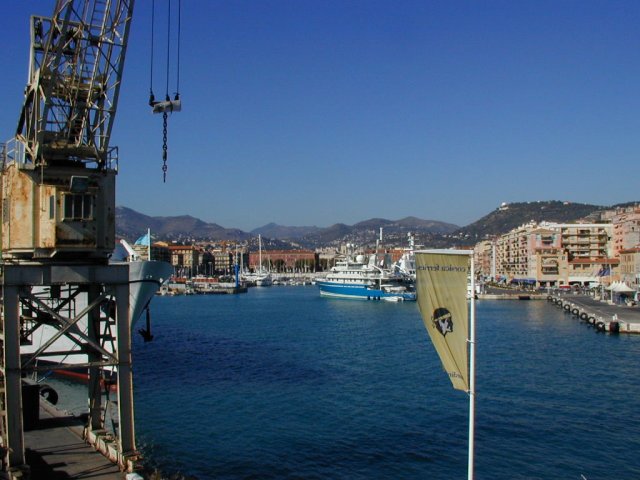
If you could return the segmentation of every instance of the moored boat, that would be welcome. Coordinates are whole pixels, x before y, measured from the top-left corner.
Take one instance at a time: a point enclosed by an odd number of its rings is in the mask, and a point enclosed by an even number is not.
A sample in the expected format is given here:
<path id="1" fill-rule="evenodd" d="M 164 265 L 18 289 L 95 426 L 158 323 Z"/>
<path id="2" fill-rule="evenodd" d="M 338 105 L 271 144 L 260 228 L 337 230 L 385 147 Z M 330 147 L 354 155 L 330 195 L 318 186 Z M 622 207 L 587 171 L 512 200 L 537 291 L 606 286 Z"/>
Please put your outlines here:
<path id="1" fill-rule="evenodd" d="M 376 255 L 371 255 L 367 262 L 363 255 L 359 255 L 354 258 L 350 257 L 338 262 L 330 271 L 325 278 L 317 279 L 315 284 L 319 286 L 321 296 L 371 300 L 392 299 L 391 301 L 398 301 L 402 300 L 415 301 L 416 295 L 412 284 L 407 282 L 403 276 L 391 270 L 376 265 Z"/>

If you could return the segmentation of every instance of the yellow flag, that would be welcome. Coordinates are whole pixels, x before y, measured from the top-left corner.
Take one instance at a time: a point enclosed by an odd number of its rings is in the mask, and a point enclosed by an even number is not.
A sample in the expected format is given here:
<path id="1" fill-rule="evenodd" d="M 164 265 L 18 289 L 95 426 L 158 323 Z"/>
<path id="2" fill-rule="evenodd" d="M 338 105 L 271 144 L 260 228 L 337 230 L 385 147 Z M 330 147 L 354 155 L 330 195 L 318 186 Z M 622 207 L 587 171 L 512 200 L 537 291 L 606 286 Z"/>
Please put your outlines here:
<path id="1" fill-rule="evenodd" d="M 415 255 L 417 278 L 416 284 L 418 305 L 427 331 L 446 371 L 455 389 L 469 391 L 469 367 L 468 342 L 469 328 L 467 298 L 467 287 L 470 255 L 468 251 L 444 250 L 432 250 L 430 251 L 417 251 Z"/>

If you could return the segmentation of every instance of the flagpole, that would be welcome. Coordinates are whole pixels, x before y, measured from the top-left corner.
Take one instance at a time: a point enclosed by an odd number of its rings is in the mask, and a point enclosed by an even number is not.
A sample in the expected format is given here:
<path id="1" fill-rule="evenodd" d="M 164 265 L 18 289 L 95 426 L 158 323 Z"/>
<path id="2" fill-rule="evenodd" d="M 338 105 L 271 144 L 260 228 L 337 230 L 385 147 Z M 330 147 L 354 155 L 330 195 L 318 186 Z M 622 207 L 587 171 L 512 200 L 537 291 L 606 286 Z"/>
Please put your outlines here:
<path id="1" fill-rule="evenodd" d="M 471 288 L 469 332 L 469 417 L 468 462 L 468 480 L 473 480 L 474 476 L 474 442 L 475 420 L 475 342 L 476 338 L 475 325 L 475 280 L 474 261 L 473 250 L 470 255 L 471 257 L 471 266 L 470 270 L 471 280 Z"/>

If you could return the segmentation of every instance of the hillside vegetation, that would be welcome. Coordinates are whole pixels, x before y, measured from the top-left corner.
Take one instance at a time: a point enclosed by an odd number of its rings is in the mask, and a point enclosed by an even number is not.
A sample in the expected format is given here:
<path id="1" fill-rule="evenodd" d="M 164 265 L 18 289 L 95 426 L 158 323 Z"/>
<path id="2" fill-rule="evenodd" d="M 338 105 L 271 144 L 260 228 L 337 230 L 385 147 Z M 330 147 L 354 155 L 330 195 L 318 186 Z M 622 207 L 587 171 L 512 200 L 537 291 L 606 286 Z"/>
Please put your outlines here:
<path id="1" fill-rule="evenodd" d="M 539 222 L 544 221 L 562 223 L 570 223 L 580 220 L 595 221 L 601 211 L 612 207 L 557 201 L 542 201 L 538 202 L 524 202 L 507 204 L 497 208 L 492 212 L 473 223 L 458 230 L 454 235 L 461 238 L 466 238 L 475 241 L 491 236 L 503 234 L 521 225 L 531 221 Z"/>

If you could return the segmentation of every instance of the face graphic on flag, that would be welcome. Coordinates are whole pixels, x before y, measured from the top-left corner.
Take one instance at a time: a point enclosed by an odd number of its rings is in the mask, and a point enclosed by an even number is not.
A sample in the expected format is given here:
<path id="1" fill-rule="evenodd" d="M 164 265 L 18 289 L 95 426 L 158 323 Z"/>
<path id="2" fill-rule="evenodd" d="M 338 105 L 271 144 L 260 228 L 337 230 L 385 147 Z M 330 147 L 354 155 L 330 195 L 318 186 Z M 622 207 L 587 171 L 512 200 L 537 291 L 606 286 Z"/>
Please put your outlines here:
<path id="1" fill-rule="evenodd" d="M 434 312 L 432 318 L 433 325 L 445 338 L 447 333 L 453 332 L 453 321 L 452 317 L 451 312 L 445 308 L 437 308 Z"/>

